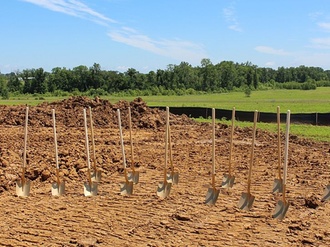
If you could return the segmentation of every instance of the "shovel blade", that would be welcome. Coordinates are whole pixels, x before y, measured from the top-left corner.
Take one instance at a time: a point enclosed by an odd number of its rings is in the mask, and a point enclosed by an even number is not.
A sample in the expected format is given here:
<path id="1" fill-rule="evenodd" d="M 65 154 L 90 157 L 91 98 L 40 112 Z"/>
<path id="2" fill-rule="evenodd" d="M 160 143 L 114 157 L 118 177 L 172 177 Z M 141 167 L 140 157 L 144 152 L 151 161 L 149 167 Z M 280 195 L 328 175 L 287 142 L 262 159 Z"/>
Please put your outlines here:
<path id="1" fill-rule="evenodd" d="M 235 178 L 236 177 L 229 174 L 224 174 L 224 176 L 222 182 L 222 188 L 232 188 L 234 184 Z"/>
<path id="2" fill-rule="evenodd" d="M 321 200 L 322 202 L 326 201 L 330 199 L 330 184 L 328 184 L 325 189 L 324 194 Z"/>
<path id="3" fill-rule="evenodd" d="M 241 210 L 250 210 L 252 207 L 253 203 L 255 199 L 255 198 L 251 193 L 247 193 L 243 192 L 239 201 L 238 206 Z"/>
<path id="4" fill-rule="evenodd" d="M 91 174 L 91 179 L 93 182 L 97 182 L 97 183 L 101 181 L 101 171 L 95 170 L 97 171 L 92 171 Z"/>
<path id="5" fill-rule="evenodd" d="M 161 183 L 159 183 L 157 190 L 157 196 L 158 196 L 163 199 L 164 199 L 168 196 L 169 196 L 172 184 L 171 183 L 163 182 Z"/>
<path id="6" fill-rule="evenodd" d="M 96 196 L 98 192 L 98 183 L 94 182 L 88 183 L 90 182 L 85 182 L 84 185 L 84 195 L 87 196 Z"/>
<path id="7" fill-rule="evenodd" d="M 277 204 L 274 211 L 273 218 L 275 218 L 281 220 L 284 218 L 287 212 L 289 207 L 289 203 L 287 202 L 283 202 L 281 199 Z"/>
<path id="8" fill-rule="evenodd" d="M 123 182 L 125 183 L 121 183 L 120 186 L 120 191 L 121 195 L 132 195 L 133 193 L 133 182 Z"/>
<path id="9" fill-rule="evenodd" d="M 62 181 L 58 184 L 57 182 L 52 183 L 52 185 L 51 192 L 53 196 L 60 196 L 65 194 L 65 183 L 66 182 Z"/>
<path id="10" fill-rule="evenodd" d="M 17 196 L 21 197 L 25 197 L 29 196 L 30 193 L 31 181 L 26 179 L 24 182 L 22 180 L 18 180 L 16 183 L 16 192 Z"/>
<path id="11" fill-rule="evenodd" d="M 283 191 L 283 180 L 281 179 L 275 179 L 273 184 L 273 188 L 272 189 L 273 193 L 282 193 Z"/>
<path id="12" fill-rule="evenodd" d="M 171 183 L 175 185 L 178 184 L 179 180 L 179 173 L 177 172 L 171 172 L 167 174 L 167 178 L 166 178 L 168 183 Z"/>
<path id="13" fill-rule="evenodd" d="M 135 184 L 137 184 L 139 181 L 139 172 L 137 171 L 132 172 L 134 171 L 130 172 L 128 172 L 128 181 L 133 182 Z"/>
<path id="14" fill-rule="evenodd" d="M 208 188 L 207 194 L 206 195 L 205 204 L 212 205 L 214 205 L 216 202 L 218 198 L 220 191 L 219 189 L 212 188 Z"/>

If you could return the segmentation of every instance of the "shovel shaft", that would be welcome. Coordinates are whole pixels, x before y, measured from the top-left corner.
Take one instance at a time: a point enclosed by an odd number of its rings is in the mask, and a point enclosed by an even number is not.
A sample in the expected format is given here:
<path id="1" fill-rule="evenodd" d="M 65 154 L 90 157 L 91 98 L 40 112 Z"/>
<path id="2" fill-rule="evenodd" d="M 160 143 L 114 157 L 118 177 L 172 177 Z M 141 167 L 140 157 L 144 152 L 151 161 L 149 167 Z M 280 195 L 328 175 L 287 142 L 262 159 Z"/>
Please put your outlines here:
<path id="1" fill-rule="evenodd" d="M 215 108 L 212 108 L 212 175 L 216 174 L 215 173 Z"/>
<path id="2" fill-rule="evenodd" d="M 93 156 L 92 157 L 94 169 L 96 172 L 96 159 L 95 148 L 94 133 L 93 121 L 92 114 L 92 109 L 90 106 L 89 108 L 90 121 L 91 131 L 92 147 L 92 152 Z"/>
<path id="3" fill-rule="evenodd" d="M 230 142 L 229 159 L 229 174 L 231 177 L 232 167 L 232 158 L 233 142 L 234 127 L 235 117 L 235 107 L 233 107 L 232 112 L 232 124 L 231 129 Z"/>
<path id="4" fill-rule="evenodd" d="M 281 107 L 277 106 L 277 124 L 278 134 L 277 132 L 278 136 L 278 176 L 281 181 L 281 138 L 280 121 L 280 108 Z"/>
<path id="5" fill-rule="evenodd" d="M 24 138 L 24 142 L 23 159 L 23 173 L 25 173 L 26 162 L 27 146 L 27 142 L 28 126 L 28 119 L 29 107 L 26 107 L 25 125 Z"/>
<path id="6" fill-rule="evenodd" d="M 128 112 L 129 118 L 129 129 L 130 139 L 131 155 L 131 167 L 134 172 L 134 152 L 133 147 L 132 132 L 132 126 L 131 111 L 131 107 L 128 108 L 129 114 Z"/>
<path id="7" fill-rule="evenodd" d="M 252 169 L 253 162 L 254 158 L 254 148 L 255 144 L 256 130 L 257 119 L 258 115 L 258 111 L 256 110 L 255 109 L 254 116 L 253 134 L 252 140 L 251 153 L 250 158 L 250 162 L 248 176 L 248 184 L 247 193 L 250 194 L 251 181 Z"/>
<path id="8" fill-rule="evenodd" d="M 57 171 L 59 169 L 58 154 L 57 138 L 56 129 L 55 111 L 55 109 L 52 109 L 52 113 L 53 125 L 54 138 L 55 154 L 56 167 Z"/>
<path id="9" fill-rule="evenodd" d="M 172 148 L 171 137 L 170 124 L 168 127 L 168 132 L 169 148 L 170 164 L 172 172 L 174 171 L 173 159 Z"/>
<path id="10" fill-rule="evenodd" d="M 286 185 L 287 175 L 288 157 L 289 138 L 290 122 L 290 110 L 287 111 L 286 125 L 285 140 L 284 157 L 283 177 L 283 184 Z"/>
<path id="11" fill-rule="evenodd" d="M 164 168 L 166 172 L 168 160 L 168 149 L 169 133 L 169 107 L 166 107 L 166 122 L 165 139 L 165 163 Z"/>
<path id="12" fill-rule="evenodd" d="M 89 144 L 88 133 L 87 124 L 86 109 L 83 110 L 84 119 L 85 135 L 85 144 L 87 159 L 86 157 L 87 161 L 88 171 L 89 177 L 90 175 L 90 168 L 91 170 L 90 163 L 90 159 Z"/>
<path id="13" fill-rule="evenodd" d="M 117 109 L 118 120 L 119 128 L 120 136 L 121 148 L 123 159 L 123 165 L 125 172 L 126 170 L 126 160 L 125 153 L 124 144 L 122 130 L 121 122 L 121 118 L 120 109 Z"/>

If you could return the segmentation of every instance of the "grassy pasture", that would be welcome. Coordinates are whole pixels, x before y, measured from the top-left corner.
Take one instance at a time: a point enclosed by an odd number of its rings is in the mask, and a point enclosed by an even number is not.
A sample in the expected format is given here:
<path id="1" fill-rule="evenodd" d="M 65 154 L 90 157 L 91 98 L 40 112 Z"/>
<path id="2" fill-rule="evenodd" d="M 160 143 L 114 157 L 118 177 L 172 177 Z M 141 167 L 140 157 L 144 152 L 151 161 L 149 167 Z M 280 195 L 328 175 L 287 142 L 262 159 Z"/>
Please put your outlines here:
<path id="1" fill-rule="evenodd" d="M 313 90 L 279 90 L 253 91 L 250 97 L 246 97 L 243 92 L 234 92 L 218 94 L 205 94 L 195 95 L 173 96 L 142 96 L 143 100 L 150 106 L 177 106 L 212 107 L 222 109 L 231 109 L 234 105 L 238 111 L 250 111 L 257 110 L 263 112 L 276 112 L 276 108 L 279 104 L 282 113 L 289 109 L 294 113 L 312 113 L 316 112 L 323 113 L 330 113 L 330 87 L 324 87 Z M 292 134 L 320 141 L 325 141 L 330 142 L 330 126 L 323 126 L 303 125 L 291 124 L 291 131 Z M 50 102 L 67 98 L 65 97 L 44 97 L 44 100 L 31 96 L 21 96 L 6 100 L 0 100 L 0 104 L 7 105 L 22 105 L 27 104 L 33 106 L 45 101 Z M 121 97 L 117 96 L 103 96 L 102 99 L 108 99 L 111 103 L 115 103 L 121 100 L 133 101 L 136 97 L 130 96 Z M 258 128 L 265 129 L 271 131 L 276 131 L 277 125 L 269 123 L 258 123 Z M 241 127 L 252 126 L 251 122 L 236 122 L 236 125 Z M 220 122 L 230 125 L 231 121 L 221 120 Z M 206 119 L 195 119 L 198 121 L 210 121 Z M 285 127 L 283 123 L 281 127 L 284 132 Z"/>

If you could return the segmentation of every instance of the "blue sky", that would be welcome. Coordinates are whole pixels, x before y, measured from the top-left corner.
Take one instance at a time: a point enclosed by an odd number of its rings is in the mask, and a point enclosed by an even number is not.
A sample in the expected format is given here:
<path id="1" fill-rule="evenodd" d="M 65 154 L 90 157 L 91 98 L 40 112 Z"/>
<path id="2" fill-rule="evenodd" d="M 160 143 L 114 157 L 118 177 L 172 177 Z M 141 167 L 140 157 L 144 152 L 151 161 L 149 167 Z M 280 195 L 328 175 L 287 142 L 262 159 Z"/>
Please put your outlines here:
<path id="1" fill-rule="evenodd" d="M 90 67 L 95 63 L 100 64 L 102 69 L 125 72 L 129 68 L 133 68 L 143 73 L 159 69 L 166 69 L 168 64 L 179 64 L 183 61 L 197 67 L 203 58 L 209 58 L 213 64 L 226 60 L 241 63 L 249 61 L 260 67 L 296 67 L 301 65 L 322 67 L 324 69 L 330 69 L 330 4 L 327 0 L 217 0 L 19 0 L 2 0 L 0 22 L 1 27 L 0 42 L 0 73 L 6 73 L 41 67 L 48 71 L 56 67 L 64 67 L 71 69 L 82 64 Z"/>

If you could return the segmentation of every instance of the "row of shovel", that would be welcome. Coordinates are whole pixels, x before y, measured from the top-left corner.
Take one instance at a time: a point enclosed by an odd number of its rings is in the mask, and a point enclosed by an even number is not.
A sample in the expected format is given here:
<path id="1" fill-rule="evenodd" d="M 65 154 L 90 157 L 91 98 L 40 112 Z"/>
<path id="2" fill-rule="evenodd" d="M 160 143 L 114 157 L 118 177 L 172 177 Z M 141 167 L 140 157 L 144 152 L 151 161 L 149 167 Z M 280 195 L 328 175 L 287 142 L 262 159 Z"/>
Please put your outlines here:
<path id="1" fill-rule="evenodd" d="M 278 168 L 278 173 L 279 177 L 274 180 L 273 193 L 282 193 L 282 199 L 277 202 L 273 216 L 274 218 L 283 219 L 285 216 L 289 206 L 289 203 L 286 199 L 285 194 L 287 175 L 288 153 L 290 118 L 290 110 L 287 111 L 285 140 L 284 156 L 283 173 L 283 180 L 281 177 L 281 149 L 280 145 L 281 141 L 280 136 L 280 108 L 277 107 L 278 138 L 278 153 L 279 155 L 278 159 L 279 163 Z M 258 112 L 257 109 L 254 113 L 254 119 L 251 150 L 247 183 L 247 191 L 242 193 L 237 206 L 242 210 L 250 210 L 254 204 L 255 196 L 251 192 L 251 180 L 254 156 L 255 139 L 256 135 L 256 129 Z M 219 197 L 220 189 L 217 189 L 215 185 L 215 110 L 213 107 L 212 112 L 212 155 L 211 186 L 208 190 L 206 195 L 205 204 L 214 205 Z M 235 108 L 233 108 L 232 115 L 232 120 L 230 141 L 229 160 L 229 170 L 227 174 L 224 174 L 221 187 L 224 188 L 230 188 L 234 186 L 235 177 L 232 172 L 232 161 L 233 139 L 234 128 L 235 112 Z"/>

